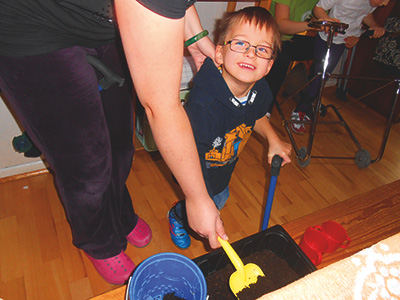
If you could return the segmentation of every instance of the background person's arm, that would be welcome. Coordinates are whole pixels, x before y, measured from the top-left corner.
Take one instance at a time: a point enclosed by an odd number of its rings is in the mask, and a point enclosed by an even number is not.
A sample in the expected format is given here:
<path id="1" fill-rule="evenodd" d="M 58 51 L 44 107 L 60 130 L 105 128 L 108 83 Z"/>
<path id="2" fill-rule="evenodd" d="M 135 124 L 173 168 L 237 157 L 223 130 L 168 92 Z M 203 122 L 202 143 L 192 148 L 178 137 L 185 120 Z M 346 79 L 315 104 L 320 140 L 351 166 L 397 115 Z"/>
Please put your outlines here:
<path id="1" fill-rule="evenodd" d="M 276 3 L 275 10 L 275 19 L 279 27 L 283 34 L 291 35 L 306 31 L 311 29 L 313 29 L 307 26 L 308 22 L 297 22 L 290 20 L 290 7 L 287 5 L 279 3 Z"/>
<path id="2" fill-rule="evenodd" d="M 331 18 L 323 8 L 316 6 L 315 6 L 313 10 L 313 13 L 315 17 L 319 20 L 329 21 L 334 22 L 340 22 L 340 20 L 335 18 Z"/>
<path id="3" fill-rule="evenodd" d="M 190 123 L 179 98 L 180 79 L 181 79 L 184 35 L 186 18 L 174 19 L 163 17 L 149 10 L 134 0 L 115 0 L 119 27 L 127 60 L 138 97 L 145 109 L 158 149 L 179 183 L 186 198 L 189 224 L 197 233 L 208 238 L 211 247 L 215 248 L 220 246 L 216 235 L 226 239 L 224 228 L 215 205 L 207 193 L 201 170 L 198 156 Z"/>
<path id="4" fill-rule="evenodd" d="M 374 18 L 373 14 L 369 14 L 363 19 L 363 23 L 369 26 L 369 30 L 373 30 L 374 32 L 371 38 L 378 38 L 384 35 L 386 31 L 385 30 L 382 26 L 379 26 L 376 22 L 375 18 Z"/>

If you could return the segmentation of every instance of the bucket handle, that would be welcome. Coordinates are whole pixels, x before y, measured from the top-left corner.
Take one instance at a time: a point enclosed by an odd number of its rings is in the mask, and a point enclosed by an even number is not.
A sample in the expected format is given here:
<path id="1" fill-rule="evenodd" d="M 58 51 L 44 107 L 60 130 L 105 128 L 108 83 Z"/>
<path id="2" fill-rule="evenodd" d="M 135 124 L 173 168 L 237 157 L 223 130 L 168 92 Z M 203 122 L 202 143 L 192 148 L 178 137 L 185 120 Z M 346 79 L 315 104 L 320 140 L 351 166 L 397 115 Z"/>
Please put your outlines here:
<path id="1" fill-rule="evenodd" d="M 133 276 L 130 276 L 128 281 L 125 295 L 125 300 L 129 300 L 129 290 L 132 277 Z"/>

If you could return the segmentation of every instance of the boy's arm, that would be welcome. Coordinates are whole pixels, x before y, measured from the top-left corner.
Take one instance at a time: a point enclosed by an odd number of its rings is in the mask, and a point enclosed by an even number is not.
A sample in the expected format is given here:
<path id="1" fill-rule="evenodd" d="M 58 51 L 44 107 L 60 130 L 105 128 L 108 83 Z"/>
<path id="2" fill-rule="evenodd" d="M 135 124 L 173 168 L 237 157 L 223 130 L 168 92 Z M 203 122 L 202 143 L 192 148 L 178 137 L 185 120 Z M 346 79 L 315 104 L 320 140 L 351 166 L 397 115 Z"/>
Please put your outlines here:
<path id="1" fill-rule="evenodd" d="M 277 154 L 278 155 L 283 158 L 282 166 L 286 164 L 291 162 L 289 155 L 291 154 L 292 146 L 285 142 L 281 141 L 273 129 L 267 116 L 265 116 L 255 122 L 254 131 L 261 135 L 263 138 L 267 139 L 269 144 L 268 157 L 268 163 L 271 164 L 273 156 Z"/>
<path id="2" fill-rule="evenodd" d="M 363 19 L 363 23 L 369 27 L 369 30 L 374 30 L 374 32 L 371 38 L 378 38 L 384 35 L 385 33 L 385 29 L 377 24 L 374 17 L 372 13 L 370 14 L 369 14 Z"/>

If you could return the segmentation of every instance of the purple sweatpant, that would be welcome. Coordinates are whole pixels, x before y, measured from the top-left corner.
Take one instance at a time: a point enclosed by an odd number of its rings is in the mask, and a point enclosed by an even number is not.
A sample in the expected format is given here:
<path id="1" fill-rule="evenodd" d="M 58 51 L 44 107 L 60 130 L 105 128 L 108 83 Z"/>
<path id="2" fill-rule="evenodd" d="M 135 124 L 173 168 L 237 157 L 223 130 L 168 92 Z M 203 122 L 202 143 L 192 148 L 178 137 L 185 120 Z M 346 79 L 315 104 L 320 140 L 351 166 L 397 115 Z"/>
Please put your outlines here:
<path id="1" fill-rule="evenodd" d="M 57 187 L 72 231 L 74 245 L 98 259 L 114 256 L 126 249 L 127 243 L 126 236 L 136 225 L 138 218 L 134 211 L 131 199 L 125 183 L 131 168 L 134 151 L 133 142 L 133 94 L 126 65 L 122 53 L 113 43 L 94 49 L 75 47 L 64 49 L 41 55 L 18 58 L 0 56 L 0 87 L 35 145 L 41 150 L 54 173 Z M 99 91 L 98 84 L 99 75 L 86 59 L 87 54 L 95 56 L 122 77 L 126 78 L 126 83 L 122 88 L 115 84 L 107 90 Z"/>

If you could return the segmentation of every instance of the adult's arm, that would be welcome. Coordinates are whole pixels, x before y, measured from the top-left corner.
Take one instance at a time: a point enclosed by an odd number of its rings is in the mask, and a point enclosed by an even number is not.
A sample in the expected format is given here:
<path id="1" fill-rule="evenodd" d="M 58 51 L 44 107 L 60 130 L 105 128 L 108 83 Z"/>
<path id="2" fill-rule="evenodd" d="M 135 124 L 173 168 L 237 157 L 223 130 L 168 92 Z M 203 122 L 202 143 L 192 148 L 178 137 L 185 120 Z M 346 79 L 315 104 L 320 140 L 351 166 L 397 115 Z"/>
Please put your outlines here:
<path id="1" fill-rule="evenodd" d="M 206 56 L 211 57 L 214 61 L 215 55 L 215 46 L 212 42 L 208 36 L 206 36 L 189 46 L 188 49 L 196 64 L 197 69 L 201 69 L 200 68 Z M 186 10 L 185 25 L 185 40 L 190 38 L 203 31 L 203 27 L 202 26 L 198 15 L 194 5 L 193 5 Z"/>
<path id="2" fill-rule="evenodd" d="M 134 0 L 116 0 L 115 3 L 119 27 L 126 56 L 137 95 L 145 109 L 158 149 L 179 183 L 186 198 L 189 224 L 199 235 L 209 238 L 210 247 L 215 248 L 220 246 L 217 235 L 227 239 L 219 212 L 207 192 L 202 174 L 192 131 L 188 118 L 180 102 L 179 91 L 183 59 L 183 46 L 184 38 L 191 33 L 185 32 L 185 26 L 190 20 L 185 18 L 177 19 L 167 18 L 153 12 Z M 194 17 L 190 13 L 187 18 Z"/>

